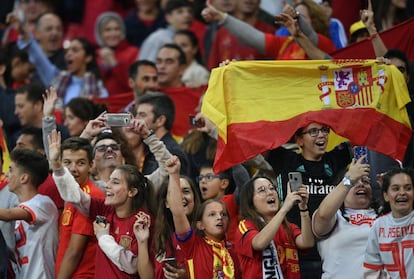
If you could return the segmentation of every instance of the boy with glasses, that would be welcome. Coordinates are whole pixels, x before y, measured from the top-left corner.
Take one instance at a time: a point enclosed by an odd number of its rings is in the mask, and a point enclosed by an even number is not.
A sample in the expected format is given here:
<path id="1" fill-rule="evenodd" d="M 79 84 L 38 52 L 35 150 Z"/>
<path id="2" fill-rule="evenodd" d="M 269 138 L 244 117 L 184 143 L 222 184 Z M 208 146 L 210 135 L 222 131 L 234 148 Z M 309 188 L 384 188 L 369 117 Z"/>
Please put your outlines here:
<path id="1" fill-rule="evenodd" d="M 295 140 L 297 144 L 301 149 L 301 154 L 281 147 L 272 150 L 268 153 L 267 158 L 275 173 L 279 196 L 285 198 L 287 193 L 288 172 L 301 172 L 304 186 L 305 185 L 309 193 L 308 209 L 309 208 L 310 217 L 325 197 L 334 189 L 340 179 L 339 175 L 343 173 L 351 160 L 352 151 L 348 143 L 344 143 L 329 152 L 326 151 L 330 129 L 322 124 L 313 122 L 295 132 Z M 310 278 L 320 278 L 321 272 L 321 261 L 315 246 L 305 255 L 301 255 L 300 259 L 301 270 L 304 271 L 308 270 L 312 273 Z M 296 206 L 286 215 L 290 222 L 300 225 L 301 220 L 300 213 Z M 320 274 L 315 274 L 315 272 L 320 272 Z"/>

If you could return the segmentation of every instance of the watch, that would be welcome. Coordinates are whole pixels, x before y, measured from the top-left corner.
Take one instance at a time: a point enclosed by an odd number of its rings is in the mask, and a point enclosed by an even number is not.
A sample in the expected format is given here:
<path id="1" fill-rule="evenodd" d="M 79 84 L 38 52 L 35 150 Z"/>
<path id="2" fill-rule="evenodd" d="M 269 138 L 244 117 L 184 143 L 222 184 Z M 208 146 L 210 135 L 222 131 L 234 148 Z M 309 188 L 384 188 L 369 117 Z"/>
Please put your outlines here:
<path id="1" fill-rule="evenodd" d="M 342 181 L 343 185 L 347 187 L 348 188 L 352 188 L 354 185 L 351 180 L 350 177 L 351 176 L 345 175 Z"/>

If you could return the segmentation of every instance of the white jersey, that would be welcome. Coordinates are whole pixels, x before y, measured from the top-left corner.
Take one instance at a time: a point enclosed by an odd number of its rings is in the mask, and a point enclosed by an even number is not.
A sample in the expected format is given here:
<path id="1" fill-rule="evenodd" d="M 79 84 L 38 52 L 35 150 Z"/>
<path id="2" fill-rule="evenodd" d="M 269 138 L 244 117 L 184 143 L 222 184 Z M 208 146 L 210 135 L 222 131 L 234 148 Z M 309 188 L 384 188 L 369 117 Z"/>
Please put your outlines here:
<path id="1" fill-rule="evenodd" d="M 317 242 L 317 248 L 322 260 L 322 267 L 323 273 L 321 278 L 326 279 L 330 278 L 334 279 L 363 278 L 363 264 L 366 244 L 370 230 L 375 220 L 377 215 L 374 210 L 359 210 L 345 209 L 345 215 L 349 221 L 344 218 L 340 210 L 337 211 L 336 216 L 337 222 L 332 232 L 325 238 Z"/>
<path id="2" fill-rule="evenodd" d="M 17 258 L 20 268 L 16 278 L 42 278 L 46 279 L 55 277 L 55 259 L 58 241 L 58 211 L 53 201 L 47 196 L 38 194 L 30 200 L 20 203 L 19 207 L 23 208 L 31 214 L 33 222 L 29 223 L 21 220 L 17 221 L 15 226 L 16 248 Z"/>
<path id="3" fill-rule="evenodd" d="M 414 258 L 413 254 L 414 248 L 414 211 L 407 216 L 400 218 L 394 218 L 391 213 L 377 219 L 369 236 L 365 256 L 364 265 L 367 275 L 372 271 L 386 270 L 391 278 L 414 278 Z"/>

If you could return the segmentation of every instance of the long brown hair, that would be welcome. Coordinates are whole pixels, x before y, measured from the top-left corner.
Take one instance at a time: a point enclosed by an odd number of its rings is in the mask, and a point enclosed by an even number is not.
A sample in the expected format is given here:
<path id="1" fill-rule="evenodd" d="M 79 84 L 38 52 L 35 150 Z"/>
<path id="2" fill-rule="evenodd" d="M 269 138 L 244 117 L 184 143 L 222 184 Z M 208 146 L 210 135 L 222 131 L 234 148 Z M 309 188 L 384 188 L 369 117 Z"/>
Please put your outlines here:
<path id="1" fill-rule="evenodd" d="M 266 225 L 266 224 L 263 218 L 257 211 L 253 203 L 254 192 L 255 192 L 254 184 L 257 179 L 262 178 L 272 181 L 271 179 L 267 177 L 262 175 L 257 175 L 259 176 L 255 176 L 246 182 L 242 187 L 240 194 L 240 211 L 241 219 L 245 219 L 251 221 L 260 232 Z M 282 223 L 282 225 L 286 231 L 289 243 L 294 244 L 294 241 L 292 237 L 292 231 L 290 228 L 289 223 L 286 217 L 285 217 Z M 281 201 L 278 195 L 279 205 L 281 205 Z"/>
<path id="2" fill-rule="evenodd" d="M 138 189 L 138 193 L 133 197 L 132 204 L 133 209 L 136 210 L 140 208 L 145 209 L 151 213 L 151 214 L 155 214 L 154 206 L 155 208 L 155 203 L 152 183 L 141 173 L 138 171 L 136 166 L 130 165 L 121 165 L 115 168 L 121 171 L 128 184 L 128 189 L 130 190 L 134 188 Z"/>
<path id="3" fill-rule="evenodd" d="M 153 248 L 156 255 L 161 255 L 169 249 L 174 257 L 175 248 L 173 247 L 172 234 L 175 231 L 172 214 L 169 208 L 166 207 L 166 203 L 168 190 L 168 183 L 164 183 L 158 193 L 157 198 L 158 208 L 155 223 L 154 235 L 153 240 Z M 194 201 L 194 207 L 192 213 L 188 216 L 187 216 L 192 226 L 195 227 L 196 211 L 200 207 L 201 203 L 201 199 L 199 194 L 193 181 L 188 177 L 184 176 L 180 176 L 180 178 L 185 180 L 188 182 L 193 193 Z"/>
<path id="4" fill-rule="evenodd" d="M 328 18 L 320 6 L 312 0 L 302 0 L 294 4 L 295 8 L 300 5 L 304 5 L 307 9 L 312 22 L 311 24 L 313 28 L 316 32 L 325 36 L 330 39 L 329 23 L 329 19 Z"/>

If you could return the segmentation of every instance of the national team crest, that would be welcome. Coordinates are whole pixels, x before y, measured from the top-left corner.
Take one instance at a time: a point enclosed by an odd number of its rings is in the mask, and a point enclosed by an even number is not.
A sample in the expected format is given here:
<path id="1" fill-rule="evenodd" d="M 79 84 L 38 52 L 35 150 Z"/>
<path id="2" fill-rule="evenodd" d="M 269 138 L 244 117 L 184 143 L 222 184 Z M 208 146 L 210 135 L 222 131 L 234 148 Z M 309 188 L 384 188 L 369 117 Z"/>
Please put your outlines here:
<path id="1" fill-rule="evenodd" d="M 361 107 L 365 107 L 370 105 L 373 101 L 373 89 L 372 91 L 373 81 L 371 67 L 361 67 L 359 68 L 345 68 L 337 70 L 334 70 L 334 89 L 335 89 L 337 105 L 344 108 L 354 106 Z"/>

